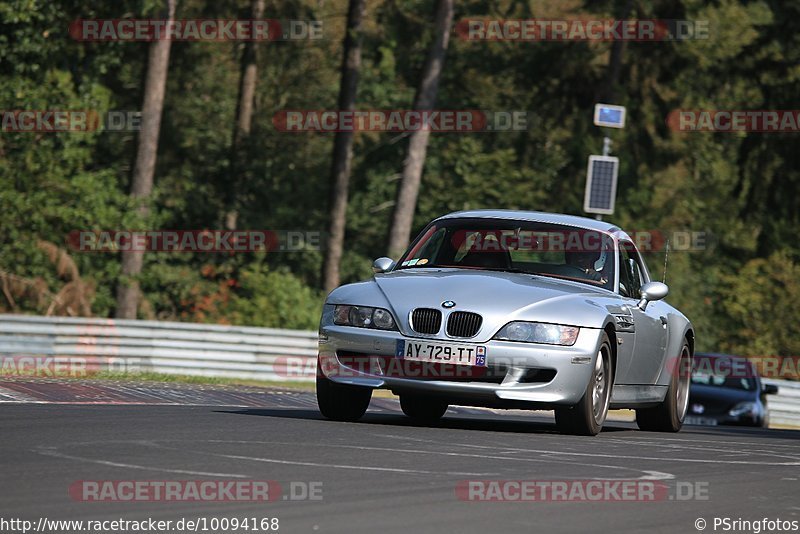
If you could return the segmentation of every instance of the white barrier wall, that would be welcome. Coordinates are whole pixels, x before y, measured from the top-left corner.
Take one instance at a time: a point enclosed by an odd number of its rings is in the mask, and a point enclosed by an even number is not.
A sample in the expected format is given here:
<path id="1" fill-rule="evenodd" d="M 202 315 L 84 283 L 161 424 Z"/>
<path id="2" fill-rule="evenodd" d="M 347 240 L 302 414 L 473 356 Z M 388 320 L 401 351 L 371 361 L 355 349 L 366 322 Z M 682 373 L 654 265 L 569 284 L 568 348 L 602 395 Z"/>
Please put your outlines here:
<path id="1" fill-rule="evenodd" d="M 171 322 L 0 315 L 0 356 L 7 361 L 6 373 L 15 363 L 8 358 L 29 356 L 50 357 L 57 363 L 83 362 L 91 369 L 126 371 L 149 371 L 161 373 L 274 380 L 313 380 L 317 350 L 317 332 Z"/>
<path id="2" fill-rule="evenodd" d="M 770 422 L 770 426 L 775 425 L 800 426 L 800 382 L 794 381 L 767 379 L 763 379 L 764 383 L 777 386 L 779 390 L 777 395 L 768 395 L 768 403 Z"/>

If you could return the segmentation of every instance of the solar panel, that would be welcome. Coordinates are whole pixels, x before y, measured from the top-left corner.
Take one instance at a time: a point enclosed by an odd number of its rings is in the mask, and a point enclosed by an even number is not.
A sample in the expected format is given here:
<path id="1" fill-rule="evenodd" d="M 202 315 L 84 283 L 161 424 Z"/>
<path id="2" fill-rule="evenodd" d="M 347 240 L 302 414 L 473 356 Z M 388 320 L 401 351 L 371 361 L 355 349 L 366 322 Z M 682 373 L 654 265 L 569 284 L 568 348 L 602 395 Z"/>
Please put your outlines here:
<path id="1" fill-rule="evenodd" d="M 593 155 L 589 157 L 584 205 L 584 211 L 588 213 L 607 214 L 613 214 L 615 203 L 619 162 L 618 157 Z"/>

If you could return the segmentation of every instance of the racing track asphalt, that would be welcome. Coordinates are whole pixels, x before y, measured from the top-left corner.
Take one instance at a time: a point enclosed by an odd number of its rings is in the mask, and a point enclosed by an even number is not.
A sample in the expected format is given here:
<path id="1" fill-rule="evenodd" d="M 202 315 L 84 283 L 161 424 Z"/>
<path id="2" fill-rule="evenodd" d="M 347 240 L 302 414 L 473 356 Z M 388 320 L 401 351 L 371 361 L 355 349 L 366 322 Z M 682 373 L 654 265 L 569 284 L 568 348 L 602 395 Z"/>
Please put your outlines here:
<path id="1" fill-rule="evenodd" d="M 368 414 L 358 423 L 327 422 L 317 413 L 313 393 L 287 390 L 176 385 L 134 385 L 92 382 L 0 381 L 0 474 L 0 517 L 36 519 L 172 519 L 202 517 L 279 517 L 281 532 L 387 533 L 392 532 L 695 532 L 695 520 L 703 517 L 712 533 L 714 516 L 758 520 L 764 518 L 800 521 L 797 497 L 800 479 L 800 431 L 690 427 L 675 435 L 641 432 L 632 423 L 609 423 L 598 437 L 560 436 L 549 416 L 506 416 L 460 408 L 451 411 L 438 426 L 416 426 L 403 416 L 393 399 L 374 399 Z M 289 482 L 322 482 L 322 500 L 302 501 L 194 503 L 190 502 L 84 502 L 71 498 L 68 487 L 79 480 L 214 480 L 279 480 L 286 496 Z M 666 485 L 670 496 L 656 502 L 480 502 L 459 500 L 454 489 L 459 481 L 470 480 L 582 480 L 597 479 L 656 480 Z M 705 487 L 708 500 L 675 500 L 679 484 L 685 494 Z"/>

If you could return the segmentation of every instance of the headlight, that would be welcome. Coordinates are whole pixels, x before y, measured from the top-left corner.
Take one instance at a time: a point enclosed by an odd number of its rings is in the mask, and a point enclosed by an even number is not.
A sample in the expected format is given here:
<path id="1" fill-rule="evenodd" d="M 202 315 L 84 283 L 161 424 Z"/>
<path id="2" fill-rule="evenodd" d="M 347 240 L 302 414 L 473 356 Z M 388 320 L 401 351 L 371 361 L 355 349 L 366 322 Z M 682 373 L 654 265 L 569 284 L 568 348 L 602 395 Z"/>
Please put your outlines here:
<path id="1" fill-rule="evenodd" d="M 753 416 L 756 416 L 758 413 L 758 409 L 757 405 L 753 402 L 743 402 L 736 404 L 729 412 L 730 417 L 739 417 L 746 414 Z"/>
<path id="2" fill-rule="evenodd" d="M 542 323 L 516 321 L 510 323 L 505 326 L 495 335 L 494 339 L 512 341 L 571 346 L 576 342 L 580 329 L 579 327 Z"/>
<path id="3" fill-rule="evenodd" d="M 385 330 L 396 330 L 396 324 L 390 312 L 384 309 L 362 306 L 336 305 L 334 312 L 334 324 L 338 325 L 380 329 Z"/>

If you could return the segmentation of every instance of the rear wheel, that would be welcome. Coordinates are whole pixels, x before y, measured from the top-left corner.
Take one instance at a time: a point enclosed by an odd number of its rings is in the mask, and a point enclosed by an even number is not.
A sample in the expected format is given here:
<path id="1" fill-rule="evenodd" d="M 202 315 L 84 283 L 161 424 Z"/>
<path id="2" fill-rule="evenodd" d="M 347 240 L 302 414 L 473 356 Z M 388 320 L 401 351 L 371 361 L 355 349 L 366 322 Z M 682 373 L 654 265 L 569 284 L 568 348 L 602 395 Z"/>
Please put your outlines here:
<path id="1" fill-rule="evenodd" d="M 604 333 L 590 380 L 582 398 L 575 406 L 568 408 L 559 408 L 555 410 L 556 423 L 560 432 L 568 434 L 587 435 L 595 435 L 599 433 L 607 416 L 613 382 L 612 350 L 608 335 Z"/>
<path id="2" fill-rule="evenodd" d="M 652 408 L 636 409 L 636 423 L 641 430 L 667 432 L 678 432 L 682 427 L 688 404 L 692 359 L 691 352 L 687 341 L 684 342 L 677 365 L 673 371 L 666 397 L 662 403 Z"/>
<path id="3" fill-rule="evenodd" d="M 422 396 L 408 394 L 400 395 L 400 403 L 402 411 L 409 417 L 419 422 L 426 423 L 432 423 L 438 421 L 445 413 L 448 408 L 448 404 L 444 402 Z"/>
<path id="4" fill-rule="evenodd" d="M 324 417 L 338 421 L 356 421 L 364 415 L 369 405 L 372 392 L 371 388 L 342 384 L 337 384 L 324 376 L 318 363 L 317 369 L 316 388 L 317 401 L 319 409 Z"/>

